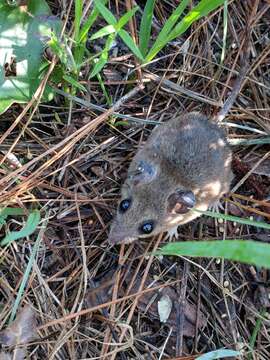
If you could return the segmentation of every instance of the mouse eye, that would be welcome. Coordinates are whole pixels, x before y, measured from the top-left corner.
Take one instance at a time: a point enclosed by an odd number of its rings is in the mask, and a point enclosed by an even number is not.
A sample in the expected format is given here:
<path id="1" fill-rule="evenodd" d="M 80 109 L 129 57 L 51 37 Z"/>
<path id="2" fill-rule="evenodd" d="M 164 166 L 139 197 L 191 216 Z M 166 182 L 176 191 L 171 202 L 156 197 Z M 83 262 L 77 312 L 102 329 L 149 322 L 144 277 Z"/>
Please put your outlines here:
<path id="1" fill-rule="evenodd" d="M 140 228 L 140 231 L 144 234 L 149 234 L 153 231 L 154 227 L 154 225 L 153 221 L 148 221 L 144 223 L 143 223 Z"/>
<path id="2" fill-rule="evenodd" d="M 119 210 L 120 212 L 124 212 L 128 210 L 130 206 L 131 202 L 131 199 L 125 199 L 121 201 L 119 205 Z"/>

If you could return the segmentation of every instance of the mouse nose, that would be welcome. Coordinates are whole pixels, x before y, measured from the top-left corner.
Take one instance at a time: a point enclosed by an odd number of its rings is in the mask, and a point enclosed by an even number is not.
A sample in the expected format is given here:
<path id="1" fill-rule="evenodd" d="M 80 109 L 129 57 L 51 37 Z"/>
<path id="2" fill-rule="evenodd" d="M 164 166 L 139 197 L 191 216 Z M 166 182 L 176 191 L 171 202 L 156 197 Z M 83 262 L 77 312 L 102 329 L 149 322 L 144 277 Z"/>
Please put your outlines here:
<path id="1" fill-rule="evenodd" d="M 137 238 L 131 236 L 125 232 L 123 232 L 111 231 L 109 234 L 108 241 L 110 245 L 122 244 L 127 244 L 132 242 L 136 240 Z"/>

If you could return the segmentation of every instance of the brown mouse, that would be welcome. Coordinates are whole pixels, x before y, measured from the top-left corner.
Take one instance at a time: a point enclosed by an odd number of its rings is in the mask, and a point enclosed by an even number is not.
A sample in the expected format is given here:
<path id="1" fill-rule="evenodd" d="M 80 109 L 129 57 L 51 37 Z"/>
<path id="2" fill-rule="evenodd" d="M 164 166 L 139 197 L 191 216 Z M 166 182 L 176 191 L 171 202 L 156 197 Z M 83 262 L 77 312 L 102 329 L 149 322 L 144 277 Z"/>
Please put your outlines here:
<path id="1" fill-rule="evenodd" d="M 217 125 L 201 114 L 193 112 L 169 121 L 156 127 L 143 147 L 134 157 L 129 167 L 127 178 L 122 187 L 120 201 L 116 216 L 112 223 L 108 241 L 113 244 L 120 243 L 129 243 L 140 237 L 146 237 L 167 231 L 171 234 L 175 232 L 178 226 L 186 223 L 201 215 L 191 209 L 207 210 L 208 207 L 216 204 L 221 196 L 228 191 L 232 179 L 231 164 L 232 154 L 224 133 Z"/>

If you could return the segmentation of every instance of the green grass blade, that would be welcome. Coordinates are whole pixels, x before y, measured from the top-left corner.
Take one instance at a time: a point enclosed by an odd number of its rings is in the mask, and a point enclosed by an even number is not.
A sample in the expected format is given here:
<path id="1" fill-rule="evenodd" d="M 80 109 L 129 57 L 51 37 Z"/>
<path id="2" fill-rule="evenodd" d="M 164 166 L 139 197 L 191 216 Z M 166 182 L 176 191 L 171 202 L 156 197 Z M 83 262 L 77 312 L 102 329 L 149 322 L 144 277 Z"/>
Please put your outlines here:
<path id="1" fill-rule="evenodd" d="M 137 6 L 133 8 L 124 14 L 119 20 L 116 26 L 117 31 L 118 30 L 122 28 L 130 19 L 137 11 L 140 8 Z"/>
<path id="2" fill-rule="evenodd" d="M 226 45 L 227 34 L 228 26 L 228 0 L 224 0 L 224 4 L 223 19 L 223 43 L 222 48 L 221 59 L 220 64 L 222 65 L 224 61 L 225 57 Z"/>
<path id="3" fill-rule="evenodd" d="M 100 13 L 108 23 L 108 24 L 112 25 L 116 25 L 117 24 L 117 20 L 116 19 L 110 10 L 105 6 L 103 4 L 101 0 L 94 0 L 94 2 L 97 8 Z"/>
<path id="4" fill-rule="evenodd" d="M 247 355 L 248 360 L 253 360 L 253 356 L 252 353 L 254 351 L 255 345 L 257 338 L 258 334 L 259 334 L 263 323 L 263 319 L 265 316 L 267 311 L 265 310 L 267 309 L 264 309 L 260 311 L 260 317 L 257 319 L 254 330 L 253 330 L 251 338 L 249 343 L 250 349 L 253 351 Z"/>
<path id="5" fill-rule="evenodd" d="M 224 0 L 201 0 L 198 5 L 193 8 L 183 19 L 179 24 L 175 26 L 175 27 L 169 35 L 168 40 L 169 41 L 171 41 L 182 34 L 197 20 L 204 16 L 206 16 L 212 11 L 224 3 Z"/>
<path id="6" fill-rule="evenodd" d="M 240 138 L 229 139 L 229 141 L 230 145 L 235 146 L 244 145 L 248 146 L 253 145 L 257 145 L 270 144 L 270 137 L 262 137 L 264 138 L 252 139 L 238 139 Z"/>
<path id="7" fill-rule="evenodd" d="M 124 42 L 126 44 L 136 57 L 142 61 L 144 61 L 144 58 L 141 52 L 137 46 L 134 42 L 130 35 L 123 29 L 120 29 L 118 33 L 121 38 Z"/>
<path id="8" fill-rule="evenodd" d="M 31 235 L 36 229 L 40 220 L 40 212 L 37 210 L 35 210 L 30 213 L 25 225 L 21 230 L 17 231 L 13 231 L 9 233 L 1 240 L 0 245 L 2 246 L 7 245 L 13 241 Z"/>
<path id="9" fill-rule="evenodd" d="M 108 25 L 104 27 L 98 31 L 90 37 L 90 40 L 94 40 L 111 34 L 116 32 L 115 28 L 116 27 L 112 25 Z"/>
<path id="10" fill-rule="evenodd" d="M 221 257 L 232 261 L 236 261 L 248 264 L 252 264 L 256 266 L 270 268 L 270 244 L 249 240 L 224 240 L 222 241 L 190 241 L 170 243 L 164 246 L 157 254 L 168 255 L 188 256 L 195 257 L 204 257 L 219 258 Z"/>
<path id="11" fill-rule="evenodd" d="M 194 22 L 204 16 L 206 16 L 212 11 L 224 3 L 224 0 L 201 0 L 198 5 L 193 8 L 175 27 L 169 34 L 164 32 L 164 36 L 160 37 L 158 44 L 156 41 L 146 57 L 146 61 L 151 61 L 164 46 L 169 42 L 173 40 L 184 33 Z"/>
<path id="12" fill-rule="evenodd" d="M 214 218 L 223 219 L 229 221 L 235 222 L 246 225 L 250 225 L 258 228 L 262 228 L 270 230 L 270 224 L 264 222 L 260 222 L 252 220 L 245 218 L 238 217 L 230 215 L 220 214 L 222 213 L 217 213 L 209 211 L 203 211 L 195 209 L 191 210 L 197 212 L 198 212 L 204 215 L 209 216 Z"/>
<path id="13" fill-rule="evenodd" d="M 95 6 L 93 10 L 90 14 L 88 18 L 82 27 L 80 31 L 79 40 L 80 44 L 81 42 L 85 42 L 87 39 L 88 33 L 93 24 L 96 20 L 99 14 L 99 12 L 97 8 Z M 108 0 L 102 0 L 102 5 L 106 4 Z"/>
<path id="14" fill-rule="evenodd" d="M 75 79 L 71 76 L 67 75 L 63 75 L 63 79 L 65 80 L 74 87 L 79 89 L 85 92 L 87 92 L 87 89 Z"/>
<path id="15" fill-rule="evenodd" d="M 29 260 L 22 279 L 18 292 L 16 299 L 13 306 L 9 322 L 10 323 L 14 320 L 15 316 L 25 289 L 30 273 L 32 269 L 35 258 L 40 246 L 41 241 L 48 222 L 48 219 L 47 219 L 40 230 L 33 248 L 31 252 L 30 250 L 30 255 Z"/>
<path id="16" fill-rule="evenodd" d="M 78 42 L 79 38 L 80 28 L 80 24 L 82 16 L 82 0 L 75 0 L 75 33 L 74 38 L 75 42 Z"/>
<path id="17" fill-rule="evenodd" d="M 24 209 L 20 208 L 12 208 L 8 207 L 6 208 L 5 208 L 1 210 L 0 211 L 0 217 L 6 218 L 8 216 L 13 216 L 24 215 L 25 213 Z"/>
<path id="18" fill-rule="evenodd" d="M 212 360 L 225 358 L 230 357 L 235 357 L 240 355 L 242 354 L 238 351 L 222 349 L 220 349 L 218 350 L 212 351 L 200 356 L 195 359 L 198 360 Z"/>
<path id="19" fill-rule="evenodd" d="M 98 60 L 95 64 L 93 69 L 90 74 L 89 78 L 91 78 L 97 75 L 102 69 L 106 64 L 108 60 L 108 54 L 112 44 L 115 38 L 115 36 L 116 35 L 113 34 L 109 35 L 106 42 L 105 47 L 102 52 Z"/>
<path id="20" fill-rule="evenodd" d="M 143 14 L 140 26 L 139 37 L 139 48 L 143 56 L 146 56 L 149 42 L 151 33 L 152 21 L 154 8 L 155 4 L 155 0 L 147 0 L 143 13 Z"/>
<path id="21" fill-rule="evenodd" d="M 165 23 L 154 44 L 146 57 L 148 61 L 152 60 L 153 56 L 153 54 L 155 54 L 154 56 L 167 44 L 168 40 L 168 35 L 171 31 L 181 15 L 186 8 L 189 2 L 189 0 L 182 0 L 180 4 L 178 6 L 173 12 L 169 18 Z"/>

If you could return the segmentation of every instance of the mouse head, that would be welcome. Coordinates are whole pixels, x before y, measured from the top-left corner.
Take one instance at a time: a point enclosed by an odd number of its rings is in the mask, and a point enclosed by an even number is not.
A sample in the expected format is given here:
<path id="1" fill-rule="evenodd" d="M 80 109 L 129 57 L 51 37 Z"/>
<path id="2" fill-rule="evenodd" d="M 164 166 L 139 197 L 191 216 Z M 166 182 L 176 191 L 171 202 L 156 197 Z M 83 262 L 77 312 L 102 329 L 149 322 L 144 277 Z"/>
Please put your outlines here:
<path id="1" fill-rule="evenodd" d="M 195 197 L 192 191 L 184 187 L 176 187 L 173 181 L 162 175 L 167 171 L 161 171 L 161 167 L 154 162 L 143 159 L 132 163 L 129 170 L 127 179 L 122 188 L 121 200 L 119 204 L 116 216 L 112 224 L 109 236 L 109 242 L 113 244 L 120 243 L 129 243 L 140 237 L 146 237 L 155 235 L 177 225 L 195 205 Z"/>

